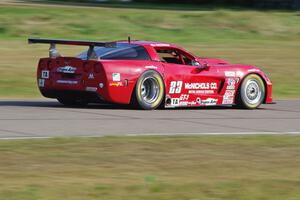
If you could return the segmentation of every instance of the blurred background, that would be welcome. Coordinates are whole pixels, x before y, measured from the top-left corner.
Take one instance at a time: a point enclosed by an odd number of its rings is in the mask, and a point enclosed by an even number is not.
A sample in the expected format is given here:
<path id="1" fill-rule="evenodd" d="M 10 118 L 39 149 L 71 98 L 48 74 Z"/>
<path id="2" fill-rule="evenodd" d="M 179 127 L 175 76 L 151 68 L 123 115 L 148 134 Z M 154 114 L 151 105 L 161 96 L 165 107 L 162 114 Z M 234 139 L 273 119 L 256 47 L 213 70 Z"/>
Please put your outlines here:
<path id="1" fill-rule="evenodd" d="M 129 34 L 133 39 L 152 40 L 176 43 L 196 54 L 203 57 L 213 57 L 222 58 L 234 63 L 242 63 L 255 65 L 263 69 L 270 77 L 274 84 L 274 97 L 278 99 L 300 98 L 300 72 L 299 68 L 300 58 L 300 0 L 189 0 L 185 1 L 175 0 L 74 0 L 23 1 L 2 0 L 0 4 L 0 98 L 25 98 L 40 97 L 36 84 L 35 75 L 36 66 L 39 58 L 48 56 L 48 45 L 42 45 L 28 46 L 27 41 L 28 36 L 41 37 L 92 40 L 115 40 L 126 39 Z M 59 47 L 61 53 L 65 55 L 75 55 L 84 49 L 76 47 Z"/>
<path id="2" fill-rule="evenodd" d="M 200 56 L 222 58 L 234 63 L 243 63 L 255 65 L 263 69 L 273 82 L 275 101 L 279 99 L 300 99 L 300 21 L 299 0 L 189 0 L 185 1 L 173 0 L 96 0 L 26 1 L 0 0 L 0 98 L 17 100 L 3 100 L 0 106 L 8 114 L 0 113 L 0 122 L 10 129 L 0 126 L 0 133 L 7 135 L 22 135 L 24 140 L 0 140 L 0 200 L 94 200 L 98 199 L 121 200 L 296 200 L 300 200 L 300 137 L 291 135 L 182 136 L 117 137 L 81 138 L 24 139 L 28 136 L 41 131 L 37 126 L 30 127 L 30 120 L 40 124 L 41 129 L 57 131 L 57 122 L 62 122 L 71 127 L 75 124 L 83 130 L 91 124 L 98 123 L 98 128 L 109 121 L 128 119 L 133 123 L 139 123 L 144 111 L 133 111 L 139 117 L 132 116 L 124 109 L 103 109 L 93 107 L 81 109 L 60 108 L 50 104 L 31 103 L 36 100 L 18 100 L 26 98 L 41 98 L 36 83 L 36 69 L 39 58 L 48 56 L 48 45 L 27 45 L 27 37 L 39 37 L 106 41 L 127 39 L 130 34 L 131 39 L 152 40 L 175 43 Z M 284 128 L 288 127 L 290 122 L 298 123 L 299 119 L 299 108 L 282 107 L 283 103 L 266 110 L 250 111 L 244 116 L 242 110 L 232 110 L 230 119 L 221 113 L 229 110 L 200 110 L 206 120 L 212 122 L 206 123 L 201 116 L 191 120 L 196 115 L 195 110 L 165 110 L 168 114 L 176 116 L 175 124 L 182 120 L 180 113 L 185 113 L 187 125 L 197 131 L 197 127 L 206 127 L 215 126 L 214 118 L 224 120 L 223 126 L 234 130 L 239 127 L 239 123 L 249 124 L 254 127 L 246 130 L 263 130 L 260 125 L 250 123 L 252 118 L 262 119 L 261 111 L 266 112 L 270 124 L 278 123 Z M 57 46 L 62 55 L 77 55 L 87 47 Z M 157 112 L 147 117 L 150 124 L 165 123 L 166 119 Z M 230 120 L 237 120 L 235 127 L 225 123 Z M 118 125 L 130 126 L 130 121 L 123 121 Z M 62 119 L 59 112 L 65 112 Z M 22 130 L 21 123 L 28 130 Z M 161 121 L 154 120 L 158 116 Z M 43 116 L 38 115 L 45 111 Z"/>

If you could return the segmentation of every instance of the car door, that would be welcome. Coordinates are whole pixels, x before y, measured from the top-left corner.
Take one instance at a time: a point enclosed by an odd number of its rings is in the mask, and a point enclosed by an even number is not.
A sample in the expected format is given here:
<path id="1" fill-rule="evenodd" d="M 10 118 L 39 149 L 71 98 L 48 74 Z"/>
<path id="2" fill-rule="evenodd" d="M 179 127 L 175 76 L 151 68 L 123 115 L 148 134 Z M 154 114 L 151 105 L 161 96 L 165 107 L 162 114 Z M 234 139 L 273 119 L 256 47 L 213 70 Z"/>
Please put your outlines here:
<path id="1" fill-rule="evenodd" d="M 206 106 L 220 104 L 222 103 L 222 98 L 219 94 L 223 84 L 223 76 L 219 72 L 218 68 L 213 66 L 207 66 L 199 65 L 196 58 L 186 52 L 179 49 L 173 48 L 167 48 L 158 50 L 158 54 L 160 54 L 161 60 L 164 67 L 165 72 L 166 94 L 166 107 L 202 106 Z M 170 53 L 173 57 L 166 58 L 161 55 L 161 52 L 177 52 L 175 53 Z"/>

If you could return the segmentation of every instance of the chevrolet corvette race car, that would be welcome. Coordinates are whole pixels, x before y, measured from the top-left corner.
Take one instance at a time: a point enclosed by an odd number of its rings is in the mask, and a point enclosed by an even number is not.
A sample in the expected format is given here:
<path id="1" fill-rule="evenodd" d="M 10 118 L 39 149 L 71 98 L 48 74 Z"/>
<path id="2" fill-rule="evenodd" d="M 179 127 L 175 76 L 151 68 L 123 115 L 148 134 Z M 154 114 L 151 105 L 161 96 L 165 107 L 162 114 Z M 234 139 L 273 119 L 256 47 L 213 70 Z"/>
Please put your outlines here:
<path id="1" fill-rule="evenodd" d="M 30 38 L 28 43 L 45 43 L 50 44 L 49 57 L 40 59 L 37 71 L 37 80 L 39 89 L 43 96 L 56 99 L 63 104 L 69 106 L 82 106 L 90 103 L 107 102 L 121 104 L 131 104 L 147 110 L 155 109 L 160 106 L 168 108 L 226 105 L 234 105 L 245 108 L 252 109 L 259 107 L 263 103 L 272 103 L 272 83 L 265 73 L 255 66 L 240 64 L 232 64 L 223 60 L 199 57 L 173 44 L 148 41 L 130 40 L 111 42 L 81 41 L 73 40 L 62 40 Z M 87 51 L 82 52 L 78 56 L 70 57 L 61 56 L 56 48 L 56 44 L 69 45 L 79 45 L 89 47 Z"/>

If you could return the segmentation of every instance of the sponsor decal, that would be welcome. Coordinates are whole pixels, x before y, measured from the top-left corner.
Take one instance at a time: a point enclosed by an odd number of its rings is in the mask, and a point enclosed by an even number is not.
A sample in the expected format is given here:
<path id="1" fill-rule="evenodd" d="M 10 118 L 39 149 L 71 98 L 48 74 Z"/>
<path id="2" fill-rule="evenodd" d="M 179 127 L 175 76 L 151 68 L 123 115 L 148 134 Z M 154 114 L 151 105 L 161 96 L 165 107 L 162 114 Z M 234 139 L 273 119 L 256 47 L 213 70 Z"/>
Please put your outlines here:
<path id="1" fill-rule="evenodd" d="M 234 100 L 234 92 L 236 91 L 232 90 L 226 90 L 224 95 L 223 98 L 222 104 L 232 104 Z"/>
<path id="2" fill-rule="evenodd" d="M 225 71 L 225 76 L 228 77 L 235 77 L 236 75 L 234 71 Z"/>
<path id="3" fill-rule="evenodd" d="M 226 89 L 224 97 L 225 96 L 227 97 L 234 96 L 234 90 L 227 90 Z"/>
<path id="4" fill-rule="evenodd" d="M 201 104 L 201 98 L 198 97 L 196 100 L 198 104 Z"/>
<path id="5" fill-rule="evenodd" d="M 160 43 L 156 44 L 151 44 L 152 47 L 162 47 L 166 46 L 167 47 L 171 45 L 169 44 Z"/>
<path id="6" fill-rule="evenodd" d="M 258 69 L 249 69 L 248 72 L 260 72 L 260 70 Z"/>
<path id="7" fill-rule="evenodd" d="M 94 74 L 92 73 L 90 73 L 88 77 L 88 79 L 94 79 Z"/>
<path id="8" fill-rule="evenodd" d="M 236 76 L 241 77 L 245 74 L 244 73 L 240 71 L 237 71 L 236 74 Z"/>
<path id="9" fill-rule="evenodd" d="M 211 83 L 205 82 L 207 83 L 185 83 L 185 89 L 195 89 L 210 90 L 217 89 L 217 83 L 213 82 Z"/>
<path id="10" fill-rule="evenodd" d="M 49 77 L 49 70 L 42 70 L 41 73 L 41 78 L 44 79 L 48 79 Z"/>
<path id="11" fill-rule="evenodd" d="M 236 80 L 233 78 L 228 78 L 227 81 L 227 90 L 234 90 L 235 88 Z"/>
<path id="12" fill-rule="evenodd" d="M 152 65 L 148 66 L 145 66 L 146 69 L 157 69 L 157 67 Z"/>
<path id="13" fill-rule="evenodd" d="M 78 84 L 78 81 L 64 80 L 57 80 L 56 82 L 60 84 L 69 84 L 73 85 L 74 84 Z"/>
<path id="14" fill-rule="evenodd" d="M 86 91 L 95 92 L 97 91 L 97 87 L 86 87 Z"/>
<path id="15" fill-rule="evenodd" d="M 233 99 L 223 99 L 222 104 L 233 104 Z"/>
<path id="16" fill-rule="evenodd" d="M 121 76 L 120 73 L 112 73 L 112 80 L 115 81 L 120 81 L 121 80 Z"/>
<path id="17" fill-rule="evenodd" d="M 76 68 L 71 66 L 65 66 L 57 68 L 57 72 L 63 73 L 74 74 L 76 70 Z"/>
<path id="18" fill-rule="evenodd" d="M 179 104 L 179 106 L 184 106 L 185 107 L 197 105 L 197 102 L 195 101 L 180 101 Z"/>
<path id="19" fill-rule="evenodd" d="M 39 87 L 44 87 L 45 85 L 45 80 L 43 79 L 38 79 L 38 83 Z"/>
<path id="20" fill-rule="evenodd" d="M 110 85 L 109 86 L 119 87 L 123 86 L 123 83 L 121 82 L 112 82 L 108 84 Z"/>
<path id="21" fill-rule="evenodd" d="M 212 90 L 189 90 L 188 93 L 191 94 L 214 94 L 214 91 Z"/>
<path id="22" fill-rule="evenodd" d="M 189 102 L 187 101 L 180 101 L 179 105 L 182 106 L 188 106 Z"/>
<path id="23" fill-rule="evenodd" d="M 196 101 L 192 101 L 188 103 L 188 106 L 192 106 L 197 104 L 197 102 Z"/>
<path id="24" fill-rule="evenodd" d="M 187 101 L 189 99 L 189 95 L 187 94 L 182 94 L 180 97 L 180 101 Z"/>
<path id="25" fill-rule="evenodd" d="M 180 101 L 180 99 L 178 98 L 171 98 L 171 106 L 178 106 Z"/>
<path id="26" fill-rule="evenodd" d="M 193 106 L 197 104 L 197 102 L 195 101 L 189 101 L 191 102 L 187 101 L 180 101 L 179 105 L 182 106 L 186 107 L 191 106 Z"/>
<path id="27" fill-rule="evenodd" d="M 201 105 L 207 105 L 205 106 L 216 105 L 217 104 L 217 100 L 218 99 L 208 98 L 204 100 L 201 100 Z"/>
<path id="28" fill-rule="evenodd" d="M 103 83 L 99 83 L 99 87 L 102 88 L 104 87 L 104 84 Z"/>
<path id="29" fill-rule="evenodd" d="M 181 93 L 183 82 L 181 81 L 171 81 L 170 84 L 169 94 L 174 94 L 174 93 L 178 94 Z"/>

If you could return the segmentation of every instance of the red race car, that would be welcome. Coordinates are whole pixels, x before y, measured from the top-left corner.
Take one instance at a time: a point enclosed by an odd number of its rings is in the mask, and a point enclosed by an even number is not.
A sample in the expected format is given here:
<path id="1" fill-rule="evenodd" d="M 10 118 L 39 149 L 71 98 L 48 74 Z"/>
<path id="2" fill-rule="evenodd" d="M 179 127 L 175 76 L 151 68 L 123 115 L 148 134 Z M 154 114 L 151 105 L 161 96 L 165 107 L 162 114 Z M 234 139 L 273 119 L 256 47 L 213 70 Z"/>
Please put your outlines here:
<path id="1" fill-rule="evenodd" d="M 37 78 L 39 88 L 43 96 L 56 99 L 63 104 L 68 106 L 85 105 L 89 103 L 107 102 L 121 104 L 134 104 L 145 110 L 155 109 L 161 106 L 168 108 L 226 105 L 236 105 L 240 107 L 251 109 L 257 108 L 263 103 L 272 103 L 272 83 L 265 73 L 255 66 L 239 64 L 231 64 L 223 60 L 198 57 L 183 49 L 173 44 L 159 42 L 131 40 L 111 42 L 103 42 L 30 38 L 28 43 L 50 43 L 49 58 L 41 58 L 38 65 Z M 73 57 L 64 57 L 59 54 L 56 48 L 56 44 L 89 46 L 88 50 Z"/>

